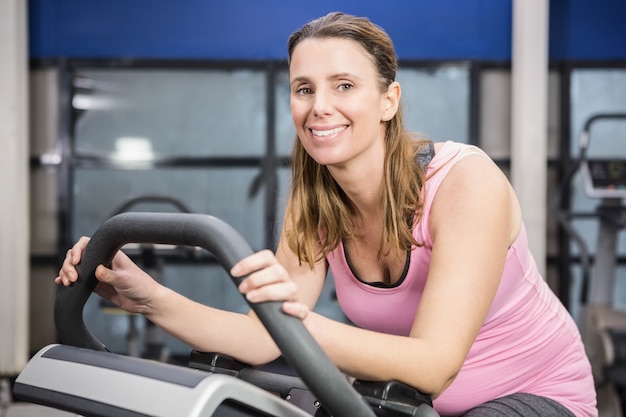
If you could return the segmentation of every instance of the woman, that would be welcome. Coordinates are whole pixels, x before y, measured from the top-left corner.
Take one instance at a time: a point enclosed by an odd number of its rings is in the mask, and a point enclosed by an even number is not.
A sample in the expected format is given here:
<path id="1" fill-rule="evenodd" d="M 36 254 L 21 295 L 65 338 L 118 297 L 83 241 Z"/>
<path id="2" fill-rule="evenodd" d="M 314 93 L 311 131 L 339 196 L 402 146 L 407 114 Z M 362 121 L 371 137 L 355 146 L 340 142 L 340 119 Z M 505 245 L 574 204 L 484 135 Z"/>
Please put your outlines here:
<path id="1" fill-rule="evenodd" d="M 395 80 L 397 61 L 392 43 L 385 32 L 366 19 L 333 12 L 302 27 L 289 40 L 289 66 L 292 116 L 297 133 L 293 154 L 293 182 L 277 253 L 262 250 L 232 267 L 231 275 L 245 278 L 238 289 L 252 302 L 280 300 L 286 313 L 298 316 L 339 369 L 356 378 L 375 380 L 397 379 L 432 395 L 436 410 L 443 415 L 488 416 L 596 416 L 595 393 L 591 372 L 578 331 L 570 316 L 542 279 L 529 252 L 519 204 L 509 182 L 495 164 L 478 148 L 452 142 L 434 144 L 414 138 L 404 130 L 400 105 L 401 87 Z M 129 311 L 140 313 L 197 350 L 223 352 L 249 364 L 263 364 L 279 356 L 278 349 L 253 314 L 243 315 L 202 306 L 156 283 L 119 252 L 111 268 L 97 267 L 98 293 Z M 334 275 L 340 307 L 358 327 L 336 322 L 311 312 L 319 296 L 329 267 Z M 75 268 L 88 239 L 83 237 L 69 252 L 56 282 L 67 286 L 77 278 Z"/>

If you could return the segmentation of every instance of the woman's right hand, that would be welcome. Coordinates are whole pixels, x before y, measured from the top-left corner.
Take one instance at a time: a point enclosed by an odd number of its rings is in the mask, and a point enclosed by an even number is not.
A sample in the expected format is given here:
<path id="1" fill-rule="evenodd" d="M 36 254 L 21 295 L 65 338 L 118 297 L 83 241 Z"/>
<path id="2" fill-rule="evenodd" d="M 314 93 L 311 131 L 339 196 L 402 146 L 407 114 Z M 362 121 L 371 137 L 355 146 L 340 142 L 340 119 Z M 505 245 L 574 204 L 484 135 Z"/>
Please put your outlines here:
<path id="1" fill-rule="evenodd" d="M 160 285 L 141 269 L 122 251 L 118 251 L 112 261 L 111 269 L 101 265 L 96 268 L 95 276 L 99 281 L 94 291 L 99 295 L 125 310 L 132 313 L 146 314 L 155 293 Z M 89 241 L 89 237 L 81 237 L 77 243 L 68 251 L 62 266 L 59 272 L 59 276 L 55 278 L 55 284 L 69 286 L 79 278 L 75 267 L 80 261 L 85 248 Z"/>

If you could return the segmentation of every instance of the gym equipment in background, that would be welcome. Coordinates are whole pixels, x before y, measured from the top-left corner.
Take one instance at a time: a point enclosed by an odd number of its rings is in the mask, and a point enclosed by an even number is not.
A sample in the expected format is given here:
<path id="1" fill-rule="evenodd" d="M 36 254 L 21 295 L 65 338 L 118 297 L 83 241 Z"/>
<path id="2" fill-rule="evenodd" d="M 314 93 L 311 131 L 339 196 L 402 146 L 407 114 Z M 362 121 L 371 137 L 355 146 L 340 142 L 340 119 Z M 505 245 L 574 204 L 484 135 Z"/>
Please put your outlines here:
<path id="1" fill-rule="evenodd" d="M 626 114 L 598 114 L 589 118 L 585 123 L 579 139 L 580 152 L 578 162 L 566 176 L 557 199 L 557 216 L 563 228 L 579 248 L 582 273 L 580 302 L 581 308 L 581 332 L 591 364 L 598 392 L 598 404 L 602 414 L 603 409 L 615 417 L 622 417 L 626 398 L 626 312 L 616 310 L 613 305 L 613 297 L 615 289 L 618 242 L 618 235 L 626 225 L 626 208 L 623 201 L 626 197 L 626 138 L 614 138 L 622 143 L 623 155 L 599 158 L 589 156 L 589 146 L 591 142 L 591 128 L 595 123 L 610 121 L 626 123 Z M 585 193 L 589 198 L 599 200 L 594 212 L 564 210 L 564 190 L 573 186 L 573 179 L 578 172 L 582 177 Z M 592 269 L 591 256 L 584 239 L 572 222 L 580 219 L 599 219 L 599 229 L 595 259 Z"/>
<path id="2" fill-rule="evenodd" d="M 310 415 L 344 417 L 349 416 L 426 417 L 437 416 L 428 397 L 405 385 L 394 381 L 378 383 L 357 381 L 352 385 L 327 357 L 299 319 L 282 313 L 280 302 L 249 303 L 280 349 L 284 357 L 301 378 L 264 373 L 237 363 L 220 355 L 192 352 L 192 369 L 111 353 L 86 327 L 82 317 L 83 308 L 97 283 L 94 273 L 98 264 L 109 264 L 119 248 L 128 243 L 157 243 L 205 248 L 227 270 L 244 257 L 253 253 L 246 241 L 230 226 L 217 218 L 205 215 L 172 213 L 123 213 L 108 220 L 94 233 L 77 268 L 79 279 L 71 286 L 59 288 L 54 311 L 59 339 L 64 345 L 51 345 L 44 348 L 32 358 L 14 383 L 14 395 L 26 401 L 78 413 L 86 417 L 125 416 L 161 416 L 165 417 L 196 416 L 258 416 L 293 417 Z M 254 385 L 254 381 L 267 391 Z"/>

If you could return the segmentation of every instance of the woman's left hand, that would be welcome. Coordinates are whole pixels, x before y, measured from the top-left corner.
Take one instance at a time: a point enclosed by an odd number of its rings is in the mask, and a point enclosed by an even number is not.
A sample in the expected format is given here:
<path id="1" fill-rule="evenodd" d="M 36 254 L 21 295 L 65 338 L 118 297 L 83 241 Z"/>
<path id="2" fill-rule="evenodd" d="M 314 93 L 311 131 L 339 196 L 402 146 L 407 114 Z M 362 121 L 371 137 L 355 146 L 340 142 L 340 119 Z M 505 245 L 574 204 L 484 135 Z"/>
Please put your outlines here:
<path id="1" fill-rule="evenodd" d="M 252 303 L 259 303 L 269 301 L 284 301 L 282 308 L 285 313 L 304 320 L 308 314 L 309 308 L 306 304 L 299 302 L 297 285 L 288 272 L 278 261 L 274 253 L 269 250 L 262 250 L 241 260 L 229 272 L 234 277 L 245 277 L 239 286 L 239 291 L 246 296 L 247 300 Z"/>

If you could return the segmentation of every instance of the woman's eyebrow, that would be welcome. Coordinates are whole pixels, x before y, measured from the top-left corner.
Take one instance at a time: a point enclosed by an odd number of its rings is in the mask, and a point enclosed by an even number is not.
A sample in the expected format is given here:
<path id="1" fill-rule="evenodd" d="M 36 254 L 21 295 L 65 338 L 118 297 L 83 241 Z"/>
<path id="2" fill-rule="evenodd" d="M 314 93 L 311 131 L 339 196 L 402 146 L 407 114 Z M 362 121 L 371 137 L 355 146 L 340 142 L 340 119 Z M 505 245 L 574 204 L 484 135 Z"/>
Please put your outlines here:
<path id="1" fill-rule="evenodd" d="M 335 74 L 334 74 L 328 77 L 329 80 L 341 79 L 343 78 L 360 79 L 360 77 L 352 73 L 348 72 L 343 72 Z"/>
<path id="2" fill-rule="evenodd" d="M 360 79 L 360 77 L 352 73 L 348 72 L 342 72 L 340 73 L 332 74 L 327 77 L 328 80 L 335 80 L 345 78 L 356 79 Z M 290 82 L 290 86 L 296 83 L 305 82 L 310 82 L 310 78 L 306 76 L 300 76 L 295 78 Z"/>
<path id="3" fill-rule="evenodd" d="M 297 83 L 305 82 L 309 82 L 309 78 L 304 76 L 294 78 L 290 83 L 290 86 L 292 86 Z"/>

